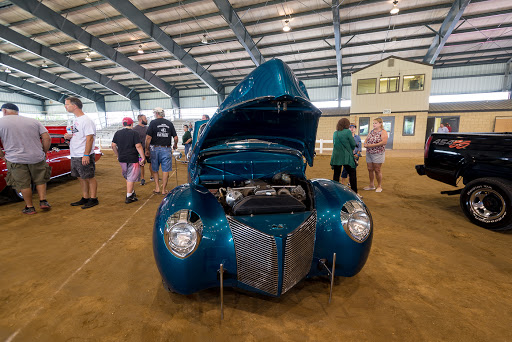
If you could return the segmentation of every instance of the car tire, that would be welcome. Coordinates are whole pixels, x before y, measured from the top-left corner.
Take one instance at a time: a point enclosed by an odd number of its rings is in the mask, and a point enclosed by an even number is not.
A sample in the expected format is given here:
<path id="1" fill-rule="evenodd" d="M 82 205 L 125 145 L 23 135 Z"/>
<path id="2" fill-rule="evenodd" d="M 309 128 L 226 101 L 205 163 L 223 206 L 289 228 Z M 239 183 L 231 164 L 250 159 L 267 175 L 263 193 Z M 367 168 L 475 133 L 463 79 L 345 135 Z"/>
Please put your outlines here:
<path id="1" fill-rule="evenodd" d="M 484 228 L 495 231 L 499 231 L 512 230 L 512 181 L 496 178 L 481 178 L 472 181 L 467 184 L 463 190 L 460 197 L 460 204 L 463 211 L 470 221 Z"/>
<path id="2" fill-rule="evenodd" d="M 17 202 L 23 201 L 23 197 L 21 193 L 22 192 L 18 192 L 13 188 L 9 186 L 8 186 L 4 189 L 3 193 L 12 201 Z"/>

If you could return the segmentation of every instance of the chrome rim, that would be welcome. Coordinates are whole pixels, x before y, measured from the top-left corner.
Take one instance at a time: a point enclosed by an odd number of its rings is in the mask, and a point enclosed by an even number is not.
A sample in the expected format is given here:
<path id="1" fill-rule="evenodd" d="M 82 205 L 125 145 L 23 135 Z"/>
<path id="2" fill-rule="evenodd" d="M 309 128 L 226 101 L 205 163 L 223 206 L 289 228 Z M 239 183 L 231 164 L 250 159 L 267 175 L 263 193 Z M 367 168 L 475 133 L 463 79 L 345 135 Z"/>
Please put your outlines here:
<path id="1" fill-rule="evenodd" d="M 504 214 L 506 205 L 505 200 L 497 191 L 490 189 L 482 189 L 472 193 L 469 200 L 469 207 L 473 214 L 477 217 L 483 220 L 487 221 L 491 221 L 501 217 Z"/>

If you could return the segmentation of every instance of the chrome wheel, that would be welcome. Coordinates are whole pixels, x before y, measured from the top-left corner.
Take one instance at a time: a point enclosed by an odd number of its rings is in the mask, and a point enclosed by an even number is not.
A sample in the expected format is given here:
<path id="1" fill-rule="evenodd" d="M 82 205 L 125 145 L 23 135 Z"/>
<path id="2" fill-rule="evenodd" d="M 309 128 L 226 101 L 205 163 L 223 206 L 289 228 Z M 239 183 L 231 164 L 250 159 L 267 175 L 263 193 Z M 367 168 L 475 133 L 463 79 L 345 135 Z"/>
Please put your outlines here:
<path id="1" fill-rule="evenodd" d="M 474 223 L 484 228 L 496 231 L 512 230 L 512 181 L 505 179 L 488 177 L 476 179 L 468 183 L 461 193 L 460 202 L 461 207 L 465 215 Z"/>
<path id="2" fill-rule="evenodd" d="M 500 217 L 504 214 L 506 206 L 504 198 L 496 191 L 492 189 L 479 189 L 470 195 L 469 203 L 469 207 L 475 216 L 487 221 L 491 221 L 496 219 Z"/>

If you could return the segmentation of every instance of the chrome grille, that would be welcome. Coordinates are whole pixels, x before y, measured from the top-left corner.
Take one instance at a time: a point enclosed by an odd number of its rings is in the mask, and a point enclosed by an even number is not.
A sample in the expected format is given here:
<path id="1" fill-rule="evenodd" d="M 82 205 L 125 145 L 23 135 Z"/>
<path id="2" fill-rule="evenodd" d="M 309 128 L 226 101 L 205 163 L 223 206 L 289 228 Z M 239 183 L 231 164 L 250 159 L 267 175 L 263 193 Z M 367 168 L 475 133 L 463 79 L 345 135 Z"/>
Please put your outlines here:
<path id="1" fill-rule="evenodd" d="M 302 223 L 299 227 L 289 234 L 287 235 L 284 262 L 284 271 L 282 289 L 282 294 L 286 292 L 290 289 L 308 274 L 312 262 L 315 242 L 316 224 L 316 211 L 311 214 L 307 220 Z"/>
<path id="2" fill-rule="evenodd" d="M 278 287 L 278 263 L 276 243 L 274 237 L 263 233 L 236 220 L 228 216 L 229 225 L 233 236 L 235 248 L 237 264 L 237 275 L 238 281 L 271 294 L 277 295 Z"/>

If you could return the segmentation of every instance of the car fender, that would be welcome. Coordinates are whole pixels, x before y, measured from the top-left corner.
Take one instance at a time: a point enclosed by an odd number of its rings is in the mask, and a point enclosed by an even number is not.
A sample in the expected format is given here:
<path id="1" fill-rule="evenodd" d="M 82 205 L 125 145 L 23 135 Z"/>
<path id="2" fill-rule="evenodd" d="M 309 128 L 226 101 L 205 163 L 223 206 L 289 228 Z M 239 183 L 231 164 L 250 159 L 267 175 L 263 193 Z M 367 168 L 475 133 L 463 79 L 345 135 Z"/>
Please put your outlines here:
<path id="1" fill-rule="evenodd" d="M 345 203 L 351 200 L 355 200 L 361 203 L 365 208 L 371 219 L 371 215 L 369 210 L 354 192 L 347 187 L 335 181 L 324 179 L 316 179 L 311 181 L 314 188 L 315 199 L 317 214 L 316 238 L 313 262 L 309 276 L 326 274 L 325 268 L 319 266 L 319 260 L 325 259 L 328 267 L 332 268 L 333 253 L 336 253 L 336 261 L 335 276 L 354 276 L 360 271 L 366 262 L 371 248 L 373 233 L 373 221 L 369 236 L 364 242 L 360 243 L 353 240 L 345 231 L 341 222 L 340 213 Z"/>
<path id="2" fill-rule="evenodd" d="M 160 205 L 156 215 L 153 233 L 153 249 L 156 262 L 164 281 L 172 291 L 184 294 L 190 294 L 206 288 L 219 286 L 217 271 L 222 263 L 224 268 L 225 285 L 233 287 L 236 282 L 236 260 L 232 234 L 223 209 L 215 197 L 209 190 L 202 186 L 188 183 L 174 188 L 164 199 Z M 164 232 L 168 218 L 174 213 L 182 209 L 192 210 L 199 215 L 203 225 L 202 237 L 195 251 L 185 258 L 179 258 L 170 252 L 164 240 Z"/>

